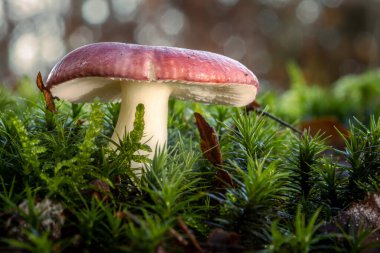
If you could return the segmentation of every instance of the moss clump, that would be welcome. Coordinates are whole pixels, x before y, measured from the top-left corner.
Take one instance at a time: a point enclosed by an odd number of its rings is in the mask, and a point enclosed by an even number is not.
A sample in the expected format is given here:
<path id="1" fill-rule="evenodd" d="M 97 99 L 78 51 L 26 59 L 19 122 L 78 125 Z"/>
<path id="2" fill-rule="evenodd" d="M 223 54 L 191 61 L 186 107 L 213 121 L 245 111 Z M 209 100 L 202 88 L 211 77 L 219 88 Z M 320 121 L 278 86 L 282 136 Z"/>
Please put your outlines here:
<path id="1" fill-rule="evenodd" d="M 155 252 L 167 252 L 249 252 L 257 250 L 272 252 L 338 252 L 377 247 L 375 225 L 365 220 L 362 226 L 356 226 L 360 219 L 348 215 L 351 206 L 360 207 L 362 213 L 367 204 L 358 205 L 372 192 L 371 199 L 377 199 L 380 182 L 380 121 L 378 113 L 374 108 L 365 108 L 373 96 L 362 95 L 359 99 L 367 100 L 362 103 L 356 101 L 358 114 L 364 110 L 367 114 L 354 119 L 355 109 L 346 103 L 336 106 L 343 93 L 329 98 L 332 106 L 324 106 L 309 93 L 318 89 L 321 94 L 328 91 L 303 84 L 296 69 L 291 70 L 295 84 L 283 97 L 265 91 L 258 101 L 269 106 L 265 109 L 293 122 L 320 115 L 333 115 L 349 125 L 349 135 L 342 135 L 346 148 L 337 150 L 325 143 L 327 137 L 321 132 L 313 137 L 307 130 L 300 135 L 287 129 L 261 114 L 247 113 L 242 109 L 194 104 L 170 100 L 168 151 L 156 153 L 152 161 L 138 154 L 137 150 L 149 150 L 148 146 L 141 142 L 144 131 L 144 105 L 136 107 L 134 130 L 119 143 L 115 143 L 116 150 L 109 148 L 110 137 L 117 119 L 120 105 L 96 102 L 92 104 L 76 105 L 61 101 L 57 102 L 58 113 L 54 114 L 46 109 L 41 96 L 33 101 L 10 95 L 4 89 L 0 89 L 0 204 L 0 249 L 9 252 Z M 196 110 L 216 129 L 224 164 L 216 166 L 203 158 L 199 143 L 199 136 L 193 115 Z M 358 76 L 352 83 L 346 80 L 340 81 L 363 91 L 366 82 L 372 88 L 376 75 L 365 74 L 363 83 Z M 147 170 L 139 180 L 131 168 L 131 162 L 146 163 Z M 296 104 L 287 105 L 286 101 L 292 101 Z M 302 106 L 292 112 L 293 106 Z M 301 101 L 308 101 L 304 108 Z"/>

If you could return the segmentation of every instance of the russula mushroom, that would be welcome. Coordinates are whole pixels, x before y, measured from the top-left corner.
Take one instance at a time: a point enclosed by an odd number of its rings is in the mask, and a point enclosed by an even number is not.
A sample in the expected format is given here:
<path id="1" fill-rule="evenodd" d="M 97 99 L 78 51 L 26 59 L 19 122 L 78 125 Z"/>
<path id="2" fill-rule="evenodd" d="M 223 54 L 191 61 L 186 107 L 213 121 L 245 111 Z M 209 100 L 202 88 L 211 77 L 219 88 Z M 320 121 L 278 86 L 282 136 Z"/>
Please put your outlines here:
<path id="1" fill-rule="evenodd" d="M 73 102 L 88 102 L 97 97 L 105 101 L 121 100 L 121 108 L 119 118 L 112 139 L 116 141 L 132 130 L 136 106 L 141 102 L 145 107 L 145 118 L 144 140 L 153 150 L 149 157 L 153 156 L 155 147 L 165 148 L 167 137 L 168 97 L 208 103 L 237 106 L 243 106 L 251 102 L 255 99 L 258 88 L 258 81 L 255 75 L 242 64 L 230 58 L 217 54 L 208 52 L 171 47 L 149 46 L 110 42 L 86 45 L 71 52 L 62 58 L 54 67 L 50 73 L 46 83 L 48 88 L 54 96 Z"/>

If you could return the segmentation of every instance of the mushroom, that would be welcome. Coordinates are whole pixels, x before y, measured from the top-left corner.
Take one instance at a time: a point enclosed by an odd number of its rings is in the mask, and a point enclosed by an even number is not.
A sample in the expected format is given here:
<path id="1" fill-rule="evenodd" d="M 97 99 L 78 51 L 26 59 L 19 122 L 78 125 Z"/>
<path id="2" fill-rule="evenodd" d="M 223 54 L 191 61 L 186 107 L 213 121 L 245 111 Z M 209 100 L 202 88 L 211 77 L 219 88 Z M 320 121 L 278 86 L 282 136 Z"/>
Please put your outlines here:
<path id="1" fill-rule="evenodd" d="M 97 97 L 105 101 L 121 100 L 121 111 L 112 138 L 116 142 L 133 129 L 133 125 L 136 106 L 141 103 L 145 106 L 144 121 L 145 125 L 143 142 L 147 143 L 153 150 L 148 156 L 152 159 L 156 146 L 164 150 L 167 140 L 167 129 L 168 103 L 169 97 L 200 102 L 237 106 L 243 106 L 251 102 L 255 99 L 258 88 L 258 81 L 255 75 L 242 64 L 232 59 L 218 54 L 202 51 L 170 47 L 140 45 L 111 42 L 102 42 L 83 46 L 69 53 L 58 62 L 51 71 L 46 82 L 48 88 L 54 96 L 73 102 L 88 102 Z"/>

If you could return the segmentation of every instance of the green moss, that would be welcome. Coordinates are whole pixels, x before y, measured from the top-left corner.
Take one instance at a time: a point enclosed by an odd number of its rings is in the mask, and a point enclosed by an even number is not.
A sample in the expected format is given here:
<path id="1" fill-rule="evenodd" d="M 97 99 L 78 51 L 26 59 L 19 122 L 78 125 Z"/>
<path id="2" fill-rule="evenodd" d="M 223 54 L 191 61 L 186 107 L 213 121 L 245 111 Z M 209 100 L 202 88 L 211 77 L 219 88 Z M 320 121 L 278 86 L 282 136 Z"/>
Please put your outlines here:
<path id="1" fill-rule="evenodd" d="M 118 117 L 120 105 L 98 102 L 76 105 L 57 100 L 58 113 L 54 114 L 46 110 L 41 96 L 36 95 L 34 100 L 25 100 L 0 88 L 0 249 L 11 252 L 22 250 L 26 252 L 153 252 L 162 248 L 169 252 L 192 252 L 196 247 L 190 238 L 192 234 L 203 248 L 211 250 L 226 247 L 232 250 L 286 252 L 349 251 L 359 246 L 365 248 L 363 235 L 372 235 L 371 228 L 355 231 L 340 227 L 337 223 L 340 213 L 353 203 L 364 199 L 368 192 L 375 192 L 379 189 L 380 176 L 378 169 L 380 165 L 380 119 L 376 108 L 379 91 L 373 84 L 379 82 L 378 72 L 343 78 L 333 90 L 307 85 L 296 65 L 291 65 L 290 70 L 294 86 L 282 96 L 274 92 L 263 94 L 258 98 L 267 110 L 293 122 L 325 115 L 334 115 L 349 125 L 350 133 L 345 139 L 345 150 L 336 151 L 325 143 L 325 139 L 305 132 L 302 136 L 292 132 L 267 117 L 240 109 L 175 101 L 169 102 L 169 142 L 167 151 L 158 151 L 152 160 L 135 152 L 139 150 L 150 151 L 150 147 L 141 142 L 144 131 L 144 105 L 137 105 L 133 130 L 118 142 L 114 142 L 116 149 L 110 149 L 111 136 Z M 224 161 L 223 170 L 229 173 L 233 183 L 225 185 L 216 183 L 215 176 L 219 169 L 203 158 L 199 145 L 199 136 L 193 115 L 195 111 L 201 113 L 217 132 Z M 215 235 L 215 228 L 221 228 L 240 238 L 239 244 L 233 240 L 228 244 Z M 145 163 L 147 170 L 138 180 L 131 166 L 133 162 Z M 353 99 L 355 106 L 341 102 L 350 98 L 352 89 L 360 91 Z M 181 224 L 182 219 L 187 225 L 191 233 Z M 352 116 L 357 114 L 361 120 L 353 120 Z M 206 238 L 212 230 L 211 238 Z"/>

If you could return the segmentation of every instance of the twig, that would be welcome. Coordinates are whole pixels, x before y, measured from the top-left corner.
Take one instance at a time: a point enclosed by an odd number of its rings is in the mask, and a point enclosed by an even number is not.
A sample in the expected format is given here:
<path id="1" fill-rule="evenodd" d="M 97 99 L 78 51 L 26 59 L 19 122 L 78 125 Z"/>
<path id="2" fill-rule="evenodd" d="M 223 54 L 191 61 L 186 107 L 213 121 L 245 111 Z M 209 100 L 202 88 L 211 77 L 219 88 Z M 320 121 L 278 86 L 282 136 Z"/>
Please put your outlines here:
<path id="1" fill-rule="evenodd" d="M 204 252 L 202 248 L 198 242 L 195 236 L 194 235 L 187 226 L 184 221 L 181 217 L 178 217 L 179 226 L 181 227 L 181 228 L 186 234 L 189 238 L 195 248 L 200 252 Z"/>
<path id="2" fill-rule="evenodd" d="M 280 124 L 284 126 L 301 135 L 303 135 L 303 132 L 285 121 L 270 113 L 266 111 L 261 109 L 261 105 L 255 101 L 253 101 L 245 107 L 246 112 L 249 113 L 250 111 L 254 111 L 258 114 L 260 114 L 268 117 L 274 120 Z"/>
<path id="3" fill-rule="evenodd" d="M 189 243 L 188 242 L 183 236 L 178 233 L 175 229 L 171 228 L 169 230 L 170 235 L 174 237 L 182 246 L 187 247 Z"/>
<path id="4" fill-rule="evenodd" d="M 116 212 L 115 216 L 121 219 L 122 219 L 126 218 L 131 220 L 132 221 L 137 225 L 141 227 L 142 225 L 139 219 L 133 214 L 126 210 L 122 211 L 120 211 Z"/>
<path id="5" fill-rule="evenodd" d="M 257 114 L 261 114 L 266 116 L 274 120 L 280 124 L 284 126 L 301 135 L 304 133 L 300 130 L 296 128 L 290 124 L 283 120 L 268 112 L 258 108 L 255 110 Z"/>

